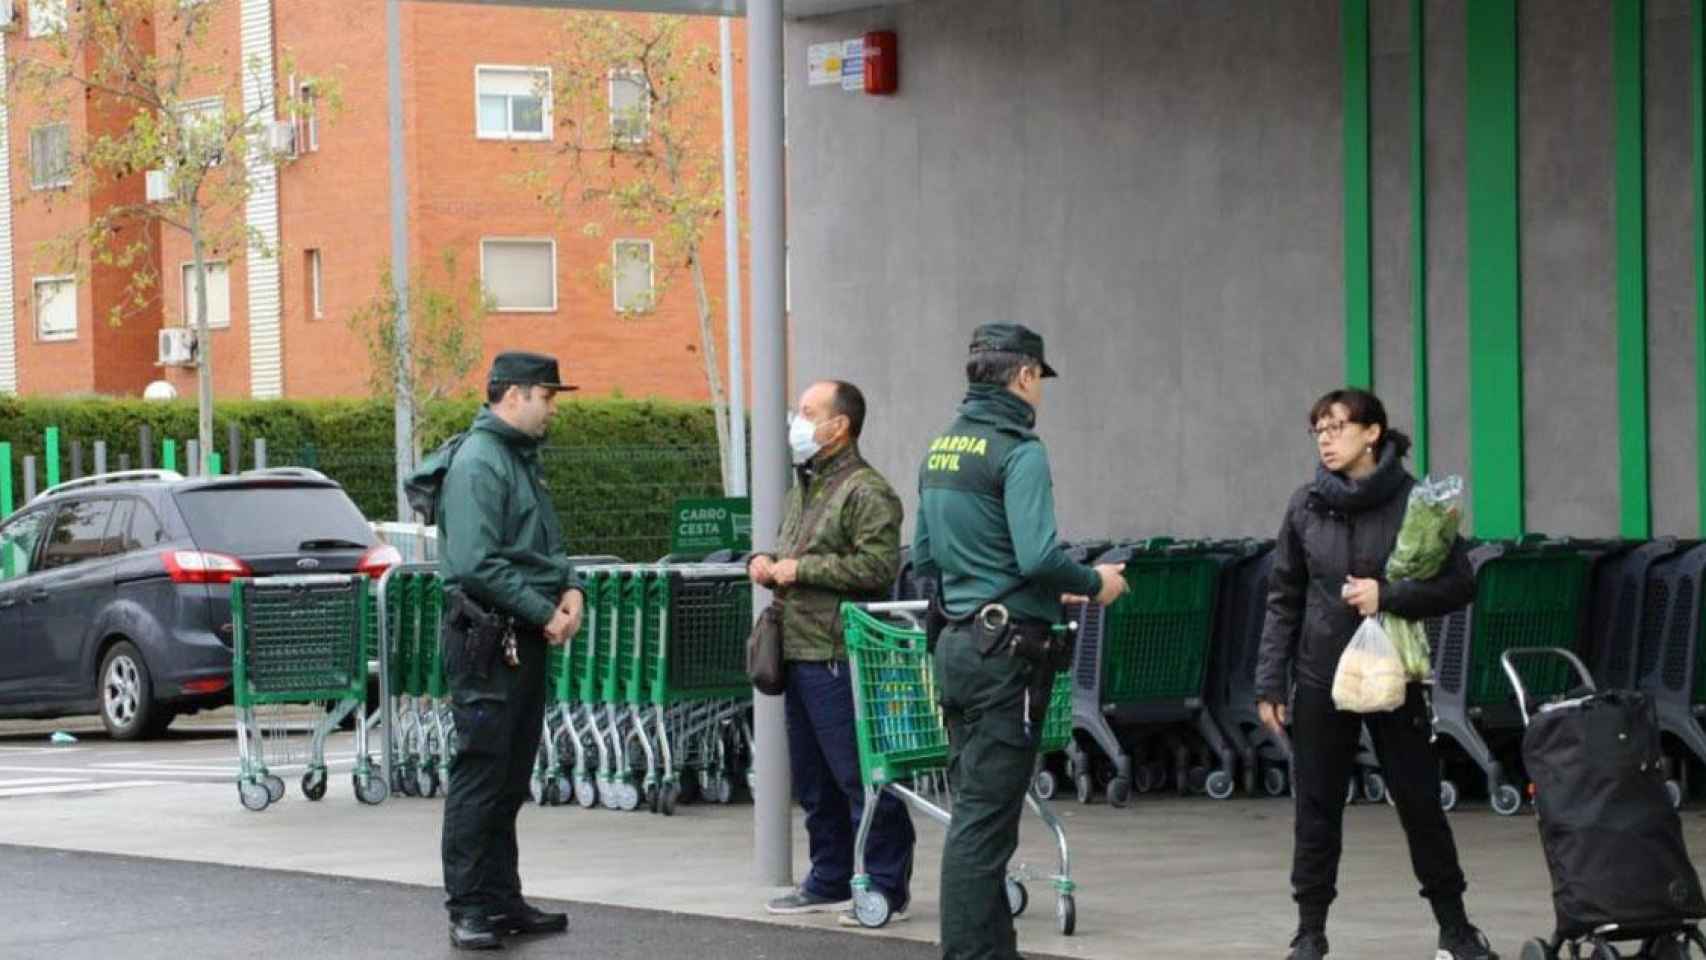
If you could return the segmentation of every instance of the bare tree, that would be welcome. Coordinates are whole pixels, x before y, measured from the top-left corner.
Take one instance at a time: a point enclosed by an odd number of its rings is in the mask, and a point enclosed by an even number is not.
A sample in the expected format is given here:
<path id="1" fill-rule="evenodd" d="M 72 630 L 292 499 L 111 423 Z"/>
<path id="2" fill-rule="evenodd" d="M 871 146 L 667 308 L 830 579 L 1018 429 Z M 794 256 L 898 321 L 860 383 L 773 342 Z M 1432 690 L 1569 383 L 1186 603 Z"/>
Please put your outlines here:
<path id="1" fill-rule="evenodd" d="M 87 110 L 86 136 L 45 145 L 71 199 L 94 202 L 87 222 L 47 243 L 45 251 L 59 271 L 81 275 L 94 264 L 129 272 L 129 282 L 106 319 L 113 324 L 150 312 L 159 298 L 158 242 L 162 227 L 188 235 L 192 251 L 201 470 L 210 473 L 213 454 L 212 353 L 208 319 L 207 262 L 245 252 L 275 256 L 244 218 L 255 170 L 289 158 L 271 142 L 272 127 L 312 107 L 294 99 L 278 105 L 270 73 L 257 59 L 232 64 L 209 38 L 213 26 L 236 9 L 236 0 L 44 0 L 31 4 L 32 27 L 47 26 L 50 35 L 28 42 L 9 67 L 5 95 L 10 105 L 24 106 L 71 131 L 76 110 Z M 330 78 L 304 77 L 321 107 L 335 112 L 341 97 Z M 165 199 L 146 199 L 152 191 L 137 190 L 149 175 L 165 181 Z"/>
<path id="2" fill-rule="evenodd" d="M 401 363 L 408 363 L 409 395 L 405 398 L 417 415 L 410 420 L 416 427 L 410 442 L 417 462 L 420 457 L 421 411 L 431 402 L 451 396 L 460 389 L 483 356 L 483 322 L 496 304 L 476 274 L 463 279 L 453 250 L 442 253 L 438 278 L 419 273 L 411 280 L 409 293 L 411 345 L 407 358 L 400 356 L 397 333 L 398 299 L 388 260 L 380 265 L 380 291 L 349 318 L 349 326 L 361 337 L 370 358 L 371 386 L 376 397 L 397 397 L 397 375 Z"/>
<path id="3" fill-rule="evenodd" d="M 699 325 L 699 350 L 715 414 L 724 488 L 731 483 L 733 458 L 745 452 L 731 450 L 728 403 L 703 260 L 707 233 L 722 215 L 720 141 L 707 135 L 717 102 L 716 51 L 687 35 L 688 18 L 677 16 L 620 16 L 575 12 L 564 17 L 560 52 L 553 55 L 551 106 L 560 145 L 526 177 L 543 201 L 561 216 L 591 209 L 616 222 L 648 228 L 654 236 L 652 296 L 635 296 L 622 306 L 633 317 L 651 312 L 681 271 L 690 279 Z M 598 237 L 608 231 L 602 217 L 582 225 L 585 234 Z M 614 281 L 611 264 L 598 268 L 601 280 Z"/>

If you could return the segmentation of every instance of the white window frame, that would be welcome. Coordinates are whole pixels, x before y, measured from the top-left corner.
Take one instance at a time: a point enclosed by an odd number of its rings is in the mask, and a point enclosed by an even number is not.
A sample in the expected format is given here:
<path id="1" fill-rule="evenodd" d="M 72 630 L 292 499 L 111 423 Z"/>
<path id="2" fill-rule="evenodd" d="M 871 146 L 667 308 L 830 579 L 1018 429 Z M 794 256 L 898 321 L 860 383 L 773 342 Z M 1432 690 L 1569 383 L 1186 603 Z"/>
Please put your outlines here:
<path id="1" fill-rule="evenodd" d="M 297 107 L 291 111 L 291 121 L 295 128 L 293 153 L 297 155 L 319 151 L 317 122 L 318 96 L 315 86 L 311 81 L 299 82 L 293 74 L 288 83 Z"/>
<path id="2" fill-rule="evenodd" d="M 178 104 L 173 111 L 175 118 L 181 129 L 193 116 L 217 109 L 222 122 L 225 105 L 224 98 L 216 96 L 184 101 Z M 218 167 L 222 165 L 225 158 L 222 145 L 221 153 L 212 161 L 211 167 Z"/>
<path id="3" fill-rule="evenodd" d="M 37 339 L 42 342 L 60 342 L 75 341 L 78 337 L 79 322 L 77 296 L 78 288 L 76 275 L 53 275 L 34 278 L 32 286 L 32 312 L 34 316 Z M 41 287 L 48 284 L 69 284 L 71 288 L 71 303 L 72 325 L 70 330 L 50 333 L 43 328 Z"/>
<path id="4" fill-rule="evenodd" d="M 317 320 L 324 318 L 323 283 L 323 254 L 320 248 L 309 248 L 307 252 L 310 293 L 310 317 Z"/>
<path id="5" fill-rule="evenodd" d="M 192 280 L 194 268 L 194 260 L 181 262 L 180 267 L 181 293 L 180 298 L 181 313 L 180 317 L 183 327 L 196 329 L 195 306 L 192 301 Z M 229 260 L 209 260 L 204 262 L 210 281 L 215 267 L 223 267 L 226 284 L 226 314 L 223 322 L 215 317 L 210 309 L 208 324 L 210 330 L 229 329 L 232 321 L 232 306 L 230 281 L 231 275 Z"/>
<path id="6" fill-rule="evenodd" d="M 72 183 L 72 169 L 70 151 L 70 143 L 71 131 L 69 123 L 60 122 L 41 124 L 30 128 L 30 177 L 32 190 L 42 191 L 69 187 Z M 66 135 L 66 150 L 64 170 L 61 178 L 53 180 L 38 180 L 39 172 L 36 168 L 35 135 L 38 131 L 43 131 L 53 128 L 64 128 Z"/>
<path id="7" fill-rule="evenodd" d="M 614 69 L 607 74 L 607 104 L 609 112 L 610 128 L 612 142 L 621 146 L 638 146 L 646 143 L 650 133 L 650 89 L 644 71 L 636 69 Z M 618 135 L 619 116 L 616 104 L 615 90 L 618 79 L 636 82 L 641 91 L 640 101 L 639 128 L 637 132 L 626 136 Z"/>
<path id="8" fill-rule="evenodd" d="M 475 69 L 475 94 L 474 101 L 476 136 L 478 140 L 551 142 L 554 138 L 553 99 L 553 70 L 548 66 L 489 64 L 476 64 Z M 502 131 L 488 131 L 481 127 L 481 77 L 488 73 L 524 73 L 544 78 L 541 96 L 541 118 L 542 130 L 538 132 L 517 132 L 514 128 L 514 97 L 506 94 L 506 128 Z"/>
<path id="9" fill-rule="evenodd" d="M 521 314 L 548 314 L 557 312 L 560 299 L 560 292 L 558 280 L 558 250 L 555 238 L 540 236 L 482 236 L 480 242 L 481 288 L 490 297 L 490 288 L 485 285 L 487 243 L 510 243 L 514 244 L 529 243 L 549 245 L 551 256 L 551 304 L 548 308 L 526 307 L 505 307 L 496 304 L 494 296 L 493 312 Z"/>
<path id="10" fill-rule="evenodd" d="M 53 35 L 64 31 L 68 28 L 69 14 L 69 0 L 28 0 L 28 13 L 27 38 L 36 39 Z"/>
<path id="11" fill-rule="evenodd" d="M 657 310 L 655 264 L 655 245 L 653 240 L 641 238 L 619 238 L 612 242 L 612 298 L 613 308 L 620 313 L 649 313 Z M 619 280 L 622 261 L 621 248 L 626 245 L 644 245 L 646 249 L 647 283 L 646 291 L 651 303 L 643 309 L 629 309 L 620 302 Z"/>

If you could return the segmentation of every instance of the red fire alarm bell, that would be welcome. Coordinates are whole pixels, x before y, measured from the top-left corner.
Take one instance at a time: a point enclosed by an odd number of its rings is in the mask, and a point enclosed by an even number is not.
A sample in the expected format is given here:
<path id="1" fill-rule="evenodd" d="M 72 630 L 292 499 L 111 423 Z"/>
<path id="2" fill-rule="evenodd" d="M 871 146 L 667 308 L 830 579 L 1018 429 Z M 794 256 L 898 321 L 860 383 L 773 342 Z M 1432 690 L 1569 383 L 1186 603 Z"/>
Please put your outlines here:
<path id="1" fill-rule="evenodd" d="M 878 31 L 867 33 L 864 37 L 864 90 L 867 94 L 884 95 L 896 94 L 898 87 L 898 51 L 896 34 L 892 31 Z"/>

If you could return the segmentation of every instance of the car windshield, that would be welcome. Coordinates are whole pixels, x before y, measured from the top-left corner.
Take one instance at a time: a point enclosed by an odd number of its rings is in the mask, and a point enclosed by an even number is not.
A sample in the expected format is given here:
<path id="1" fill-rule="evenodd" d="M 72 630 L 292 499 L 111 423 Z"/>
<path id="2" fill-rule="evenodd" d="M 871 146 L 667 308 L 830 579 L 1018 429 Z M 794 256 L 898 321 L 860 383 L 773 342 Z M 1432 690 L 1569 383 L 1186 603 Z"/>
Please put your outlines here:
<path id="1" fill-rule="evenodd" d="M 311 541 L 347 542 L 368 547 L 378 542 L 362 515 L 342 489 L 336 487 L 269 485 L 203 488 L 180 491 L 175 497 L 199 549 L 241 556 L 294 553 Z"/>

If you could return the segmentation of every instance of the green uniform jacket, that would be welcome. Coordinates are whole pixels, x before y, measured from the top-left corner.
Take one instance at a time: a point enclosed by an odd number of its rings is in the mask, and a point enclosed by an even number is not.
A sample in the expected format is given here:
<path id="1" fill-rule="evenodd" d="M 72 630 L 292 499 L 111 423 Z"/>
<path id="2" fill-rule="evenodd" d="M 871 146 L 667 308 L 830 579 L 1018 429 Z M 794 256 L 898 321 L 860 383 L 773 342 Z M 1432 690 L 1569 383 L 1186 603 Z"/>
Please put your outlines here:
<path id="1" fill-rule="evenodd" d="M 912 551 L 915 574 L 940 580 L 944 605 L 951 616 L 962 616 L 999 597 L 1015 616 L 1048 622 L 1059 620 L 1061 593 L 1095 596 L 1101 583 L 1093 568 L 1071 561 L 1058 542 L 1049 462 L 1043 443 L 1034 435 L 1035 412 L 1029 404 L 1005 388 L 973 384 L 952 427 L 933 440 L 920 469 L 920 505 Z"/>
<path id="2" fill-rule="evenodd" d="M 505 423 L 488 408 L 481 409 L 445 476 L 439 510 L 440 568 L 447 587 L 456 588 L 479 603 L 540 627 L 550 620 L 565 590 L 582 586 L 565 552 L 561 525 L 541 479 L 537 440 Z"/>
<path id="3" fill-rule="evenodd" d="M 904 507 L 886 478 L 863 460 L 856 447 L 851 447 L 799 474 L 788 494 L 775 558 L 799 560 L 797 583 L 776 592 L 783 609 L 782 631 L 784 660 L 825 661 L 844 658 L 844 640 L 840 631 L 839 605 L 844 601 L 862 602 L 888 599 L 900 566 L 899 543 Z M 811 531 L 800 530 L 802 522 L 837 478 L 850 473 L 833 495 L 836 499 L 819 510 L 819 518 Z"/>

